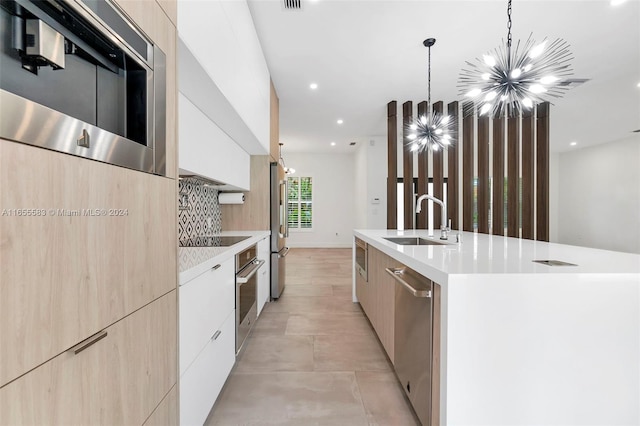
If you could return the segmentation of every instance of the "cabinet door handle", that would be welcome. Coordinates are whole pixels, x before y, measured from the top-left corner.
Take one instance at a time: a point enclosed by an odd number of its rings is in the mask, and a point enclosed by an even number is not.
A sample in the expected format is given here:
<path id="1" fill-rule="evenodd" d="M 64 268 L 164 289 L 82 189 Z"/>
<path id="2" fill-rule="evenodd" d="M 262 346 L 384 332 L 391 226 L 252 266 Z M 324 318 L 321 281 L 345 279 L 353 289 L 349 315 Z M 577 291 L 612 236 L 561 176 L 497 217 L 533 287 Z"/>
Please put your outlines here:
<path id="1" fill-rule="evenodd" d="M 69 349 L 72 352 L 76 355 L 106 337 L 107 337 L 107 330 L 103 330 L 93 335 Z"/>
<path id="2" fill-rule="evenodd" d="M 423 298 L 431 298 L 432 294 L 430 290 L 419 289 L 413 286 L 411 283 L 404 279 L 405 268 L 385 268 L 386 272 L 390 275 L 406 290 L 410 292 L 413 296 Z"/>
<path id="3" fill-rule="evenodd" d="M 212 270 L 216 270 L 220 268 L 221 266 L 221 264 L 218 264 L 214 266 L 213 265 Z"/>
<path id="4" fill-rule="evenodd" d="M 220 335 L 221 334 L 221 330 L 217 330 L 212 337 L 211 340 L 217 340 L 217 339 Z"/>

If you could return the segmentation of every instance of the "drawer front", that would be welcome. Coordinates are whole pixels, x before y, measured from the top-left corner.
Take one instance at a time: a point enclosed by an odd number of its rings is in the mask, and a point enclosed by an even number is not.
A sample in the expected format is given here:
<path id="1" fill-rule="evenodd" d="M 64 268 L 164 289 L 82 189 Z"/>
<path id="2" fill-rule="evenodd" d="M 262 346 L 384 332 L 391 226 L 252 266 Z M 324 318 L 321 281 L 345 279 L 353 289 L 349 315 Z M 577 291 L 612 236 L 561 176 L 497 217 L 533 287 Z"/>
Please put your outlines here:
<path id="1" fill-rule="evenodd" d="M 173 291 L 107 328 L 105 337 L 78 353 L 69 350 L 0 389 L 0 425 L 50 425 L 73 424 L 112 425 L 116 424 L 141 425 L 177 381 L 176 364 L 177 360 L 176 293 Z"/>
<path id="2" fill-rule="evenodd" d="M 212 339 L 180 378 L 180 424 L 184 426 L 195 425 L 202 425 L 205 421 L 219 394 L 235 362 L 235 309 L 225 321 L 216 340 Z"/>
<path id="3" fill-rule="evenodd" d="M 180 287 L 180 373 L 182 374 L 202 350 L 235 307 L 235 274 L 234 259 L 232 258 L 220 264 L 218 269 L 213 268 L 190 281 Z"/>

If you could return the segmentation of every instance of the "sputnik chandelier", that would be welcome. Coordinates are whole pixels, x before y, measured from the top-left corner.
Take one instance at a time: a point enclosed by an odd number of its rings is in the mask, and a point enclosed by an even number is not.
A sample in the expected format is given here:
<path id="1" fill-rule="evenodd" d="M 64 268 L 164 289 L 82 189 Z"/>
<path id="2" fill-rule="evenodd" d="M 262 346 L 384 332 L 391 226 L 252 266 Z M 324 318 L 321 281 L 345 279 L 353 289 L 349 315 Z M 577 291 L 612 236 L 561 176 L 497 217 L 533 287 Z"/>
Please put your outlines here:
<path id="1" fill-rule="evenodd" d="M 536 103 L 547 101 L 549 97 L 560 98 L 569 87 L 562 85 L 562 78 L 572 75 L 570 62 L 572 58 L 568 43 L 559 38 L 550 43 L 546 38 L 540 43 L 536 43 L 530 36 L 521 48 L 519 40 L 512 50 L 512 37 L 511 0 L 509 0 L 507 10 L 508 22 L 507 26 L 508 30 L 506 45 L 502 45 L 472 62 L 466 62 L 470 68 L 461 70 L 458 82 L 460 94 L 473 100 L 478 107 L 479 115 L 503 116 L 506 109 L 508 116 L 517 116 L 524 110 L 532 108 Z"/>
<path id="2" fill-rule="evenodd" d="M 450 116 L 445 116 L 432 110 L 431 101 L 431 62 L 430 49 L 436 43 L 436 38 L 428 38 L 422 44 L 428 48 L 428 92 L 427 113 L 421 116 L 410 125 L 408 138 L 410 142 L 411 151 L 428 150 L 438 151 L 440 148 L 445 149 L 451 142 L 453 132 Z"/>

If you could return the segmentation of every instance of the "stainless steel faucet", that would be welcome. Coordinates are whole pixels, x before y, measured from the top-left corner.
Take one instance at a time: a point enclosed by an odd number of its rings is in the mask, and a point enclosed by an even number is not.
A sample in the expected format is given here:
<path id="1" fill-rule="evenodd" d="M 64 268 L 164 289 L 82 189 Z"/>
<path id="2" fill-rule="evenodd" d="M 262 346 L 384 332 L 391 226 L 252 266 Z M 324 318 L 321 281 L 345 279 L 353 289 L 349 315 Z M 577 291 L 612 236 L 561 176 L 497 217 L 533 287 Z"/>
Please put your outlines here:
<path id="1" fill-rule="evenodd" d="M 450 231 L 449 220 L 447 216 L 447 212 L 446 205 L 440 200 L 434 197 L 426 194 L 420 196 L 417 200 L 416 205 L 416 213 L 420 213 L 422 201 L 426 199 L 433 201 L 441 206 L 441 240 L 448 240 L 448 234 Z"/>

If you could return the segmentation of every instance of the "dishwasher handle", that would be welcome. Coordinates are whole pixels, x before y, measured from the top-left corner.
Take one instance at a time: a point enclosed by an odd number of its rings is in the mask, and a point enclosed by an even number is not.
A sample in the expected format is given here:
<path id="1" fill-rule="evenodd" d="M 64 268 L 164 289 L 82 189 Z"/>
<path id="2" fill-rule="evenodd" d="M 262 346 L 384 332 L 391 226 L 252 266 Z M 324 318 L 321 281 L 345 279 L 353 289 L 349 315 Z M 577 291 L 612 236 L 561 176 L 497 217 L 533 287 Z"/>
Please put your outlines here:
<path id="1" fill-rule="evenodd" d="M 405 268 L 385 268 L 386 272 L 394 278 L 403 288 L 411 293 L 414 297 L 425 298 L 431 298 L 432 294 L 431 290 L 423 289 L 419 289 L 415 286 L 410 283 L 406 278 L 410 279 L 405 273 Z"/>
<path id="2" fill-rule="evenodd" d="M 248 282 L 256 273 L 262 266 L 266 262 L 263 260 L 254 260 L 250 265 L 246 267 L 241 271 L 238 274 L 235 281 L 239 284 L 243 284 Z"/>

